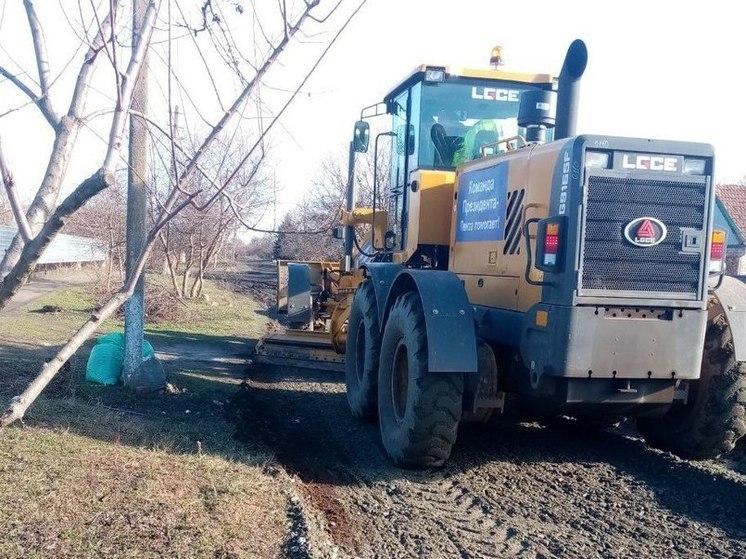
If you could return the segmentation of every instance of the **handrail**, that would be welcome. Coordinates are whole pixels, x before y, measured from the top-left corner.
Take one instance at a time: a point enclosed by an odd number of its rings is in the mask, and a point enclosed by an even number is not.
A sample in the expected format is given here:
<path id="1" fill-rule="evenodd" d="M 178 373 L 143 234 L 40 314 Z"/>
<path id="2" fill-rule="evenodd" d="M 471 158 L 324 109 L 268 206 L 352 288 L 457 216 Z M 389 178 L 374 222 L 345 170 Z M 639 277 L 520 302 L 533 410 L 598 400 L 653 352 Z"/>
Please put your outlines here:
<path id="1" fill-rule="evenodd" d="M 528 145 L 528 143 L 525 138 L 521 135 L 517 135 L 498 140 L 493 143 L 483 145 L 480 149 L 481 157 L 485 157 L 487 149 L 496 147 L 503 143 L 506 143 L 508 151 L 512 151 L 521 147 L 524 147 Z M 519 141 L 523 144 L 515 148 L 511 148 L 509 142 L 513 141 Z"/>

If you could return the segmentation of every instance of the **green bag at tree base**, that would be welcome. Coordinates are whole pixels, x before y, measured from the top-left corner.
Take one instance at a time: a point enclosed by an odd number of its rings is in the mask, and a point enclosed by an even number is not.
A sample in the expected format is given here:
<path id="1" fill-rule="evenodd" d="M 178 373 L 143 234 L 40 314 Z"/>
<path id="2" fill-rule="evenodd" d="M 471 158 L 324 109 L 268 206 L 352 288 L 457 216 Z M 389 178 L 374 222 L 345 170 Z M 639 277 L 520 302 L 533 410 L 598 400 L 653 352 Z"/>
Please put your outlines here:
<path id="1" fill-rule="evenodd" d="M 124 335 L 120 332 L 98 337 L 89 357 L 86 369 L 86 381 L 104 385 L 115 385 L 120 382 L 123 370 L 124 352 Z M 154 349 L 148 341 L 143 340 L 143 358 L 148 359 L 154 357 Z"/>
<path id="2" fill-rule="evenodd" d="M 124 348 L 124 334 L 115 332 L 97 338 L 96 341 L 97 344 L 113 344 L 119 347 Z"/>
<path id="3" fill-rule="evenodd" d="M 114 343 L 98 343 L 93 347 L 88 360 L 86 370 L 86 381 L 104 385 L 115 385 L 119 383 L 123 368 L 124 352 L 124 348 Z"/>

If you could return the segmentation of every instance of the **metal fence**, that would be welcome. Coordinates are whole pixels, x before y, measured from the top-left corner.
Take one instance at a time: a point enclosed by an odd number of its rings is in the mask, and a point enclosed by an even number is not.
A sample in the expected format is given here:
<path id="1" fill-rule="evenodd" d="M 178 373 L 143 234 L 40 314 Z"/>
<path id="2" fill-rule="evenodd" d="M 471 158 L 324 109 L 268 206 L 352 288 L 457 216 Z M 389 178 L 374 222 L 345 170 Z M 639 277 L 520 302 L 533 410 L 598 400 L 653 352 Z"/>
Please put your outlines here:
<path id="1" fill-rule="evenodd" d="M 38 264 L 57 264 L 103 262 L 107 257 L 107 250 L 104 243 L 91 238 L 62 234 L 58 234 L 43 253 Z M 0 226 L 0 255 L 5 253 L 16 233 L 16 227 Z"/>

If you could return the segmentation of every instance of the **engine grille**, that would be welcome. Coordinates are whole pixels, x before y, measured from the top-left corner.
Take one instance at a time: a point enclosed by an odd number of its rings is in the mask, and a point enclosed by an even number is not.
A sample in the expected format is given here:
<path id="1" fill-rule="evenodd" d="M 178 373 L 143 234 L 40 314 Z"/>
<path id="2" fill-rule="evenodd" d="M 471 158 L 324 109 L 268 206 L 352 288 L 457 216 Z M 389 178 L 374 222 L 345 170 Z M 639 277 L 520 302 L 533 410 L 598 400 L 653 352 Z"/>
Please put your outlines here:
<path id="1" fill-rule="evenodd" d="M 682 242 L 682 228 L 704 229 L 707 194 L 707 185 L 703 182 L 683 182 L 593 175 L 589 176 L 581 288 L 618 291 L 657 292 L 697 294 L 699 290 L 701 254 L 681 252 Z M 651 247 L 637 247 L 625 240 L 623 230 L 631 220 L 644 216 L 657 218 L 667 225 L 668 235 L 662 243 Z"/>

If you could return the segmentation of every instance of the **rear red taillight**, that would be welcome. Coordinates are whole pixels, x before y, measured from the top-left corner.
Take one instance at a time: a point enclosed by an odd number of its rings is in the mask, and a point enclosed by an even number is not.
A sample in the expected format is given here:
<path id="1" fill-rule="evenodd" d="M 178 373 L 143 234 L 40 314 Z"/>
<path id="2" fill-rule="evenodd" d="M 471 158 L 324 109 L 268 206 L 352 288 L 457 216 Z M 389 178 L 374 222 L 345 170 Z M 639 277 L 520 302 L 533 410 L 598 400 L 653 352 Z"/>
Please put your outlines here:
<path id="1" fill-rule="evenodd" d="M 725 257 L 726 233 L 721 230 L 716 230 L 712 232 L 710 247 L 710 259 L 709 272 L 715 274 L 722 274 L 725 270 Z"/>
<path id="2" fill-rule="evenodd" d="M 560 237 L 560 230 L 559 223 L 548 223 L 546 227 L 546 232 L 544 238 L 544 253 L 543 264 L 546 266 L 554 266 L 557 262 L 557 255 L 559 251 Z"/>

